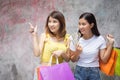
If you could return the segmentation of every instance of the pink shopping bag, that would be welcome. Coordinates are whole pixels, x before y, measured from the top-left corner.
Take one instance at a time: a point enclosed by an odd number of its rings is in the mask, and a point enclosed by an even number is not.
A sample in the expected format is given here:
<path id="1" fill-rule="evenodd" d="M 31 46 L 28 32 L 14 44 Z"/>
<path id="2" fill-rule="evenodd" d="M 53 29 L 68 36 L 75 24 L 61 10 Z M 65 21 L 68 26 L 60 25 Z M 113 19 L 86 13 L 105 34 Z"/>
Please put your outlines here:
<path id="1" fill-rule="evenodd" d="M 64 63 L 54 65 L 52 66 L 48 66 L 44 68 L 43 67 L 40 71 L 41 77 L 42 75 L 42 80 L 75 80 L 74 77 L 74 76 L 70 67 L 69 68 L 69 64 L 65 62 L 62 62 Z"/>

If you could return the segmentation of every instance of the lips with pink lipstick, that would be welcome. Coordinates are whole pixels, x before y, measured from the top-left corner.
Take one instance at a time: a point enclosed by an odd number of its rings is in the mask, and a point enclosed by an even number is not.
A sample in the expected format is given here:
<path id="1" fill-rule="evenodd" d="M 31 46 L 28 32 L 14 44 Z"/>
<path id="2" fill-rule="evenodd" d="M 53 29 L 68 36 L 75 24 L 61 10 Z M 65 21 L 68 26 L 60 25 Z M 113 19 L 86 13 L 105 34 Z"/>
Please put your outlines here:
<path id="1" fill-rule="evenodd" d="M 50 27 L 50 30 L 53 31 L 55 30 L 55 27 Z"/>
<path id="2" fill-rule="evenodd" d="M 81 28 L 80 32 L 83 33 L 86 31 L 82 29 Z"/>

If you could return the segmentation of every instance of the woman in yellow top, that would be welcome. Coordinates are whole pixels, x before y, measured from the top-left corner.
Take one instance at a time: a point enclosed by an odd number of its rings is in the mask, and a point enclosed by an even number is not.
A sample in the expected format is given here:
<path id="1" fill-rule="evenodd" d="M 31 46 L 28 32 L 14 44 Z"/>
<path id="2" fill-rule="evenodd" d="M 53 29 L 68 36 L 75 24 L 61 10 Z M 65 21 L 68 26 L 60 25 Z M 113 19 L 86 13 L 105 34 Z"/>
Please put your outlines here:
<path id="1" fill-rule="evenodd" d="M 62 60 L 69 61 L 69 56 L 70 56 L 68 52 L 69 36 L 66 32 L 66 27 L 64 15 L 60 12 L 58 11 L 54 11 L 52 12 L 51 12 L 47 18 L 45 29 L 45 32 L 41 34 L 40 38 L 38 38 L 37 31 L 37 27 L 38 26 L 34 27 L 33 26 L 30 22 L 30 33 L 31 33 L 33 38 L 34 54 L 36 56 L 40 56 L 41 60 L 41 64 L 43 65 L 47 65 L 50 59 L 51 55 L 54 55 L 53 59 L 52 64 L 55 64 L 56 63 L 55 56 L 57 56 L 60 63 L 64 61 Z"/>

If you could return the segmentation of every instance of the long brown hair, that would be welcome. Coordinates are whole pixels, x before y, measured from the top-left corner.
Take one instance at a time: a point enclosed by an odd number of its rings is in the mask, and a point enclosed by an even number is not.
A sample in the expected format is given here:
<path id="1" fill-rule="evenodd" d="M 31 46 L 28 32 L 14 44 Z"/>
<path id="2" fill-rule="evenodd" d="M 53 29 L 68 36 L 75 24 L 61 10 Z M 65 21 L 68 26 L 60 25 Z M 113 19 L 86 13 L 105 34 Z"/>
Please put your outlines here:
<path id="1" fill-rule="evenodd" d="M 56 38 L 61 38 L 65 37 L 66 33 L 66 27 L 64 15 L 60 12 L 58 11 L 55 11 L 51 12 L 47 18 L 45 29 L 47 34 L 49 34 L 51 36 L 58 37 Z M 50 17 L 57 19 L 60 23 L 60 27 L 57 35 L 53 34 L 50 30 L 48 26 L 48 22 Z"/>

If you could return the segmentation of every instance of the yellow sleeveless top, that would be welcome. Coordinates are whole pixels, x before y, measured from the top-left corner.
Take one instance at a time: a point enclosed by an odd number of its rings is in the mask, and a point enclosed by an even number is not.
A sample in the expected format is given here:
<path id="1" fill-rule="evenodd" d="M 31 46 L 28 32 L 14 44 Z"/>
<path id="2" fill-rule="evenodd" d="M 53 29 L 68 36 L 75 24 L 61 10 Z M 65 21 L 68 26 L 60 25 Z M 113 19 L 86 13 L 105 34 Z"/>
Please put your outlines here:
<path id="1" fill-rule="evenodd" d="M 51 41 L 49 38 L 51 37 L 48 35 L 46 35 L 47 41 L 45 41 L 43 51 L 41 58 L 41 62 L 44 63 L 48 63 L 50 59 L 52 52 L 58 50 L 62 50 L 66 52 L 67 48 L 67 44 L 66 44 L 69 38 L 69 34 L 66 34 L 64 39 L 64 43 L 57 42 Z M 63 58 L 61 56 L 58 58 L 59 62 L 59 63 L 63 62 Z M 54 57 L 53 56 L 52 63 L 56 63 L 56 58 Z"/>

